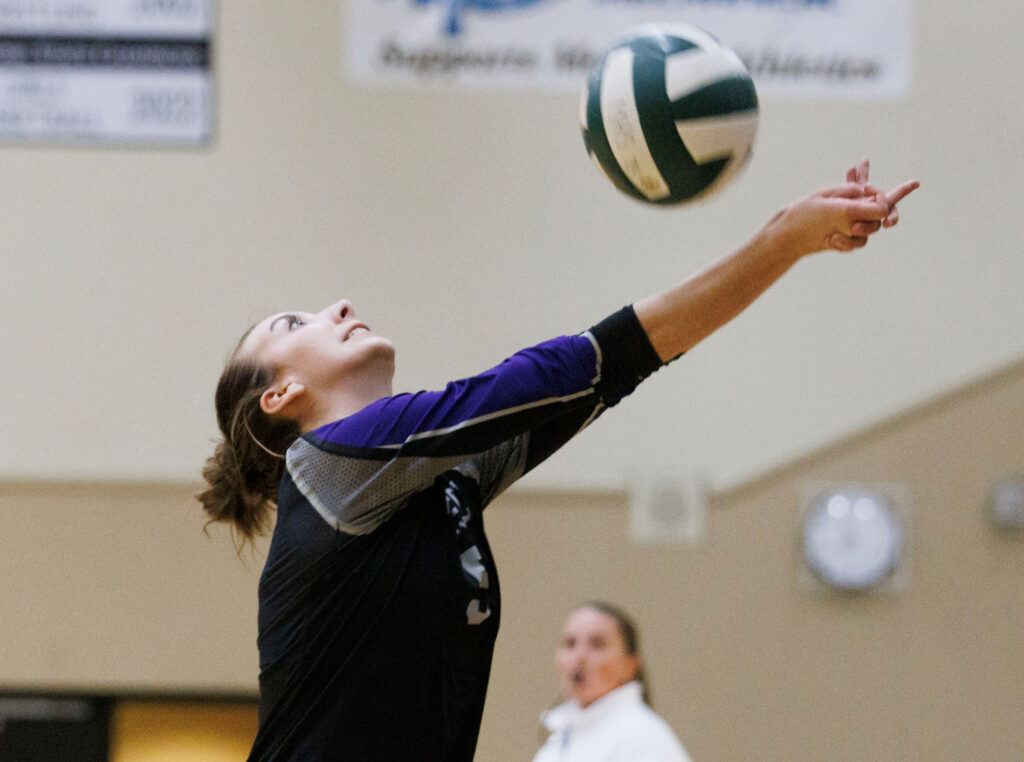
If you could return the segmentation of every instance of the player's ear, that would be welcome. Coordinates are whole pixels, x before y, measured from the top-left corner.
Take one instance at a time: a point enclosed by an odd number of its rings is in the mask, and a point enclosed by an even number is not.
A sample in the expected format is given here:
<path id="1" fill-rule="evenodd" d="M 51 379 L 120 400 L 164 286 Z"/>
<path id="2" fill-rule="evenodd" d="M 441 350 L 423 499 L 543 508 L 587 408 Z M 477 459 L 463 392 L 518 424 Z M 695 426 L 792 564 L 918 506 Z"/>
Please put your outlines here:
<path id="1" fill-rule="evenodd" d="M 264 413 L 271 415 L 277 415 L 285 411 L 304 395 L 305 387 L 300 383 L 292 381 L 279 386 L 273 386 L 264 391 L 260 398 L 260 406 Z"/>

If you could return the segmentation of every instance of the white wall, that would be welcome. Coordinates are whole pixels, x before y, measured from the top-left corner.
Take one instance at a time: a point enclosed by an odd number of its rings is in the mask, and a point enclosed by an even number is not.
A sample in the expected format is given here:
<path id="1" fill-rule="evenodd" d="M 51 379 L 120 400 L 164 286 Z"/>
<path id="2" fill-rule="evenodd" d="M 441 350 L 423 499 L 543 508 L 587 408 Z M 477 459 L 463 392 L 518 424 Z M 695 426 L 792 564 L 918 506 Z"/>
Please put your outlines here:
<path id="1" fill-rule="evenodd" d="M 7 392 L 0 403 L 0 477 L 193 480 L 213 438 L 212 390 L 223 359 L 247 323 L 280 308 L 314 308 L 346 295 L 373 327 L 395 338 L 399 348 L 398 388 L 432 386 L 490 365 L 525 343 L 583 328 L 623 304 L 673 281 L 749 236 L 784 201 L 841 178 L 848 164 L 867 155 L 882 186 L 918 176 L 923 188 L 902 207 L 902 224 L 857 256 L 828 255 L 802 264 L 749 313 L 651 383 L 641 393 L 533 476 L 533 484 L 621 484 L 640 448 L 659 470 L 701 471 L 726 486 L 1018 357 L 1024 352 L 1022 222 L 1019 205 L 1023 105 L 1016 84 L 1024 59 L 1016 38 L 1024 24 L 1020 0 L 998 0 L 979 6 L 944 0 L 915 4 L 915 70 L 911 96 L 899 102 L 764 100 L 756 154 L 741 180 L 718 199 L 672 212 L 641 207 L 613 191 L 588 162 L 578 133 L 575 94 L 383 91 L 349 86 L 341 66 L 344 2 L 309 0 L 300 12 L 285 2 L 221 0 L 215 42 L 218 138 L 208 151 L 0 147 L 0 212 L 5 240 L 0 297 L 0 376 Z"/>

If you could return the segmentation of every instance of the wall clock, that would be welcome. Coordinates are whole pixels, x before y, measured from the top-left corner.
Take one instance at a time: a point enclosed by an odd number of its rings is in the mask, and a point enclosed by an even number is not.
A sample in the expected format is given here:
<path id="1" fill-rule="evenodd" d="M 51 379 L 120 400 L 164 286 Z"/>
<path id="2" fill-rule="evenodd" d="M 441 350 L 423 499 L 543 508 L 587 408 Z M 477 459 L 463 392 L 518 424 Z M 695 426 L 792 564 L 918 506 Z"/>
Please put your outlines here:
<path id="1" fill-rule="evenodd" d="M 885 491 L 864 487 L 843 487 L 822 490 L 810 502 L 802 525 L 802 554 L 807 567 L 817 579 L 834 589 L 845 591 L 864 591 L 879 586 L 892 576 L 902 561 L 904 550 L 904 534 L 902 521 L 891 497 Z"/>

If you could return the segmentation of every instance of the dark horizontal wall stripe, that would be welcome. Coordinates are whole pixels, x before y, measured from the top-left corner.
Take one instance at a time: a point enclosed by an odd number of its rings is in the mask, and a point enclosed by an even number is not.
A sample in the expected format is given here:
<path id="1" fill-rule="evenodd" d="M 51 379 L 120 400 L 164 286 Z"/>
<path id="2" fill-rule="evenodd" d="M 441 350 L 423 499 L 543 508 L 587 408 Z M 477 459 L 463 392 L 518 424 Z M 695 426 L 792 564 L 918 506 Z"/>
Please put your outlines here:
<path id="1" fill-rule="evenodd" d="M 0 66 L 29 66 L 87 68 L 205 70 L 210 66 L 210 41 L 203 39 L 128 38 L 33 36 L 0 36 Z"/>

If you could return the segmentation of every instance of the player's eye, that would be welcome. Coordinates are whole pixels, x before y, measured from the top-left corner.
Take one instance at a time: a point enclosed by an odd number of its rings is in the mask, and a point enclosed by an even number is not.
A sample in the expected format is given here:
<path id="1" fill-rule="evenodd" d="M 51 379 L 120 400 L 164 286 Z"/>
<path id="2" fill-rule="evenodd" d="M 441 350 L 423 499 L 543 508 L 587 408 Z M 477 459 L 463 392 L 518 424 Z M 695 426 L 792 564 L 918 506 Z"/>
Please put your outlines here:
<path id="1" fill-rule="evenodd" d="M 287 322 L 287 326 L 288 330 L 292 330 L 305 324 L 303 320 L 298 316 L 293 314 L 285 316 Z"/>

